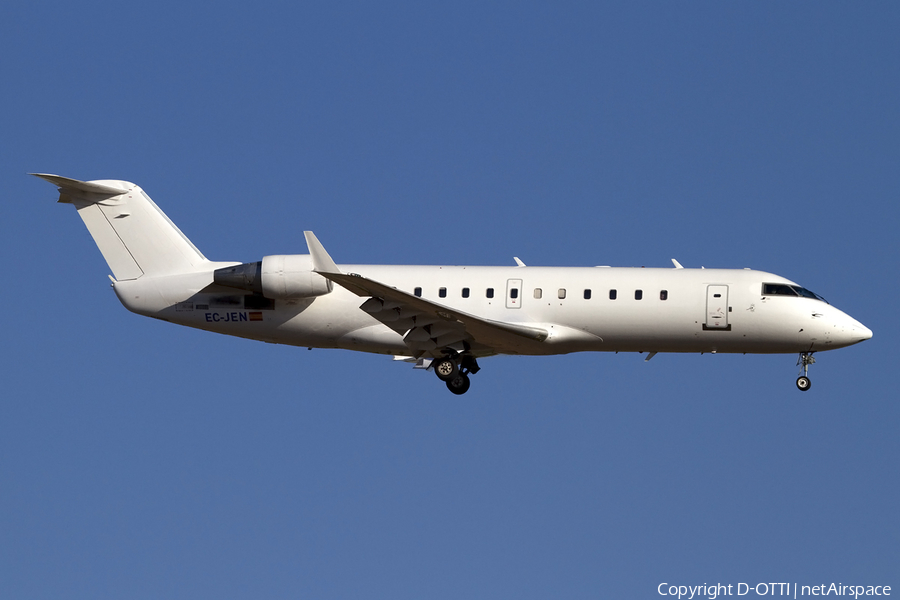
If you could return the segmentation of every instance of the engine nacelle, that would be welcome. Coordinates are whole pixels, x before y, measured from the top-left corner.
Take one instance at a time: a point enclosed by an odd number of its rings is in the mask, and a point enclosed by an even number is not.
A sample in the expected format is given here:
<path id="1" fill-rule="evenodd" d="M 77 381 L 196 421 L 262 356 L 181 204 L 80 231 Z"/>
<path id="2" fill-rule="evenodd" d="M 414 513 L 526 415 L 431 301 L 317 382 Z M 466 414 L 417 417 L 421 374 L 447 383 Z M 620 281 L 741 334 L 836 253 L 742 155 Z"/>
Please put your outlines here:
<path id="1" fill-rule="evenodd" d="M 332 282 L 313 271 L 312 261 L 310 255 L 272 255 L 264 257 L 262 261 L 218 269 L 214 271 L 214 282 L 219 285 L 250 291 L 270 299 L 298 299 L 324 295 L 332 292 Z"/>
<path id="2" fill-rule="evenodd" d="M 312 271 L 313 267 L 311 256 L 307 255 L 272 255 L 264 257 L 261 262 L 262 286 L 262 294 L 266 297 L 272 299 L 304 298 L 324 295 L 332 292 L 332 282 L 324 277 Z"/>

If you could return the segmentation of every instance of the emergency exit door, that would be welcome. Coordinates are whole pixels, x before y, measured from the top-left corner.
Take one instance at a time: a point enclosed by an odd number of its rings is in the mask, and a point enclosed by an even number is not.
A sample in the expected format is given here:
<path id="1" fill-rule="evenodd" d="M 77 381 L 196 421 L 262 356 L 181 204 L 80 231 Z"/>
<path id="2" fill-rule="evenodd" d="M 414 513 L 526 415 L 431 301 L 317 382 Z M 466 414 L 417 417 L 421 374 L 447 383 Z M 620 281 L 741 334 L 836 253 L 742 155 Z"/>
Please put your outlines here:
<path id="1" fill-rule="evenodd" d="M 707 291 L 707 297 L 706 320 L 704 325 L 704 329 L 713 330 L 730 330 L 730 325 L 728 322 L 728 285 L 709 285 Z"/>
<path id="2" fill-rule="evenodd" d="M 509 279 L 507 284 L 506 305 L 507 308 L 521 308 L 521 297 L 522 279 Z"/>

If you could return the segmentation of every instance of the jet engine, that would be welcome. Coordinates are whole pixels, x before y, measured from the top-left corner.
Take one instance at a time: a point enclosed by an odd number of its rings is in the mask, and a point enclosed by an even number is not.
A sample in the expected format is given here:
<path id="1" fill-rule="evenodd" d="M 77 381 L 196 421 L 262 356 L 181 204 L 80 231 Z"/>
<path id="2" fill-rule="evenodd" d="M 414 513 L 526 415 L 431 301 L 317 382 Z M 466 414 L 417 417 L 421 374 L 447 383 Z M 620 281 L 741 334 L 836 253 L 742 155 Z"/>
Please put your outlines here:
<path id="1" fill-rule="evenodd" d="M 219 285 L 249 291 L 271 299 L 298 299 L 324 295 L 332 292 L 332 282 L 313 271 L 312 261 L 310 255 L 272 255 L 264 257 L 262 261 L 221 268 L 214 271 L 214 282 Z"/>

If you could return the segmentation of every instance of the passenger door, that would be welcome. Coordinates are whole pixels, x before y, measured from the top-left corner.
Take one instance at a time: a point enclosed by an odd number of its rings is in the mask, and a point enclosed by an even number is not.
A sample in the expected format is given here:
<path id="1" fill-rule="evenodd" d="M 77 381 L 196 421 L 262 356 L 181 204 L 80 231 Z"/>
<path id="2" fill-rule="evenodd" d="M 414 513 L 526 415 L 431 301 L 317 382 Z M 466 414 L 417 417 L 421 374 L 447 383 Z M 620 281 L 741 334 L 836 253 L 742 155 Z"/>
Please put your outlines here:
<path id="1" fill-rule="evenodd" d="M 728 285 L 709 285 L 707 289 L 707 299 L 706 320 L 703 328 L 710 330 L 730 330 L 730 326 L 728 322 Z"/>

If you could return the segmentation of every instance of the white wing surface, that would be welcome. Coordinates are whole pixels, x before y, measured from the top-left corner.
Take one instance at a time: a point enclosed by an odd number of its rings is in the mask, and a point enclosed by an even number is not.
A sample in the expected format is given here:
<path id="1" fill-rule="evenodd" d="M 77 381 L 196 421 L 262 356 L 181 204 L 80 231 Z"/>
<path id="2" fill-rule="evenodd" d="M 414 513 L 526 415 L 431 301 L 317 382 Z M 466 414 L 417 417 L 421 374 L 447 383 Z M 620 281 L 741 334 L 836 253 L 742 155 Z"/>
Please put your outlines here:
<path id="1" fill-rule="evenodd" d="M 548 336 L 548 331 L 536 327 L 489 320 L 447 307 L 396 289 L 379 282 L 354 274 L 318 272 L 323 276 L 362 297 L 370 298 L 359 307 L 404 337 L 404 341 L 416 358 L 425 355 L 442 356 L 442 348 L 462 346 L 468 346 L 475 355 L 493 354 L 501 351 L 508 352 L 527 342 L 543 342 Z"/>
<path id="2" fill-rule="evenodd" d="M 313 259 L 314 271 L 361 297 L 369 297 L 360 308 L 402 336 L 413 357 L 432 356 L 444 356 L 444 348 L 453 348 L 459 351 L 469 351 L 476 355 L 487 355 L 499 353 L 515 353 L 521 345 L 543 342 L 548 336 L 546 329 L 530 326 L 489 320 L 424 299 L 371 279 L 355 274 L 341 273 L 322 245 L 312 232 L 304 232 Z"/>

